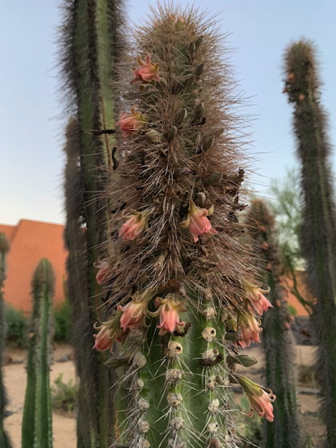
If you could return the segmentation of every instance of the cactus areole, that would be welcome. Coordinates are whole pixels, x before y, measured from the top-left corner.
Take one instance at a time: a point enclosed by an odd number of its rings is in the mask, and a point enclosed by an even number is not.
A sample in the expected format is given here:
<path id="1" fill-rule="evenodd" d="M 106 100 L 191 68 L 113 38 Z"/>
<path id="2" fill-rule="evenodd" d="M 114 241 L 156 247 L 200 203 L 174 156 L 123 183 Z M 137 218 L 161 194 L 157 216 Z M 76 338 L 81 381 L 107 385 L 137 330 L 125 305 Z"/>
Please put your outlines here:
<path id="1" fill-rule="evenodd" d="M 118 419 L 119 435 L 113 446 L 143 447 L 237 447 L 237 434 L 228 392 L 230 379 L 240 383 L 250 399 L 251 411 L 273 421 L 272 402 L 275 398 L 272 392 L 235 373 L 232 368 L 237 359 L 237 345 L 248 346 L 260 334 L 260 315 L 269 305 L 255 284 L 254 264 L 237 216 L 244 207 L 239 200 L 244 161 L 236 131 L 239 120 L 232 110 L 236 101 L 233 90 L 234 83 L 227 65 L 220 57 L 219 39 L 208 20 L 191 9 L 185 12 L 161 7 L 149 24 L 137 30 L 135 65 L 129 72 L 129 83 L 123 92 L 125 109 L 121 114 L 117 130 L 119 165 L 112 178 L 109 192 L 116 205 L 111 220 L 112 240 L 108 242 L 106 262 L 98 277 L 108 292 L 107 307 L 111 313 L 109 320 L 97 324 L 96 349 L 110 349 L 113 343 L 120 345 L 120 357 L 108 359 L 109 366 L 125 366 L 125 372 L 115 387 L 129 389 L 128 401 Z"/>

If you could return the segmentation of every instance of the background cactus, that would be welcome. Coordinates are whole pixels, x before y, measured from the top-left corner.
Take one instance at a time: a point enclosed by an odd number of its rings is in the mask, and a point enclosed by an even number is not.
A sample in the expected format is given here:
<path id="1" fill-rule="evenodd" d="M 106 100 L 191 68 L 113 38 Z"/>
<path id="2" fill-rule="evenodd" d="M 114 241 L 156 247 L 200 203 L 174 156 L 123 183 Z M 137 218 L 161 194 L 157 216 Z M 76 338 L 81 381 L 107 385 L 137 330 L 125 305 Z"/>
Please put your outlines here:
<path id="1" fill-rule="evenodd" d="M 111 366 L 125 365 L 126 372 L 116 385 L 129 391 L 128 408 L 117 414 L 122 430 L 113 446 L 146 447 L 237 447 L 237 439 L 228 392 L 229 376 L 239 382 L 248 394 L 252 407 L 272 421 L 272 394 L 231 370 L 232 363 L 239 362 L 234 345 L 248 346 L 251 340 L 257 340 L 260 330 L 256 316 L 248 305 L 251 294 L 245 285 L 253 283 L 255 273 L 250 254 L 250 248 L 241 237 L 242 230 L 236 214 L 244 208 L 239 199 L 240 186 L 244 176 L 244 160 L 240 149 L 239 118 L 231 111 L 238 99 L 233 90 L 235 85 L 227 63 L 223 63 L 214 24 L 191 9 L 186 12 L 178 9 L 160 8 L 147 25 L 136 30 L 135 46 L 139 61 L 129 88 L 121 84 L 119 90 L 124 92 L 123 106 L 132 112 L 122 114 L 118 123 L 123 135 L 118 134 L 118 151 L 120 163 L 112 178 L 109 195 L 116 202 L 111 221 L 112 237 L 106 244 L 107 257 L 97 277 L 107 283 L 108 299 L 104 308 L 110 312 L 110 319 L 100 325 L 95 345 L 100 350 L 109 349 L 115 341 L 122 343 L 119 355 L 109 360 Z"/>
<path id="2" fill-rule="evenodd" d="M 22 448 L 52 448 L 53 444 L 52 433 L 52 417 L 50 383 L 50 373 L 52 334 L 52 299 L 54 292 L 54 285 L 55 281 L 53 269 L 49 261 L 45 259 L 42 259 L 35 270 L 32 281 L 33 307 L 29 340 L 27 367 L 27 383 L 23 413 L 22 430 Z"/>
<path id="3" fill-rule="evenodd" d="M 3 424 L 5 415 L 6 397 L 5 390 L 3 382 L 2 373 L 2 361 L 4 353 L 5 330 L 4 313 L 4 302 L 3 291 L 2 291 L 5 279 L 6 279 L 6 255 L 9 250 L 9 244 L 6 235 L 0 232 L 0 446 L 4 448 L 10 448 L 11 446 L 10 441 L 4 429 Z"/>
<path id="4" fill-rule="evenodd" d="M 285 65 L 286 83 L 284 91 L 288 94 L 288 101 L 294 105 L 293 124 L 297 145 L 297 151 L 301 164 L 301 186 L 304 198 L 303 209 L 302 238 L 301 236 L 302 251 L 307 263 L 308 285 L 313 296 L 317 299 L 314 307 L 313 316 L 316 334 L 319 344 L 317 355 L 318 378 L 320 379 L 322 399 L 321 414 L 327 430 L 325 447 L 336 447 L 336 360 L 335 356 L 336 324 L 336 219 L 334 199 L 333 182 L 330 169 L 330 145 L 327 138 L 326 114 L 320 104 L 320 84 L 317 73 L 317 67 L 312 44 L 308 41 L 301 40 L 289 46 L 285 54 Z"/>
<path id="5" fill-rule="evenodd" d="M 265 376 L 266 382 L 276 395 L 277 399 L 274 405 L 274 414 L 275 418 L 274 423 L 264 422 L 264 434 L 262 446 L 266 448 L 283 448 L 300 447 L 300 430 L 298 421 L 296 392 L 294 341 L 290 328 L 290 316 L 286 298 L 287 292 L 280 279 L 283 274 L 283 268 L 275 237 L 274 218 L 267 206 L 262 200 L 253 200 L 247 214 L 246 225 L 255 243 L 255 250 L 260 261 L 260 266 L 265 274 L 261 276 L 260 280 L 271 288 L 268 298 L 273 306 L 264 316 L 263 323 L 262 343 L 265 354 Z"/>
<path id="6" fill-rule="evenodd" d="M 64 19 L 61 31 L 61 46 L 60 50 L 61 64 L 69 115 L 73 116 L 67 127 L 65 186 L 67 219 L 65 239 L 69 254 L 67 265 L 69 299 L 72 305 L 73 321 L 72 341 L 75 351 L 76 366 L 80 381 L 77 428 L 78 448 L 104 448 L 109 447 L 114 425 L 113 416 L 113 403 L 111 389 L 113 381 L 110 373 L 103 364 L 107 357 L 93 351 L 92 327 L 96 319 L 104 316 L 94 311 L 102 302 L 101 289 L 95 279 L 96 274 L 94 264 L 99 256 L 101 243 L 109 236 L 107 225 L 109 213 L 107 201 L 101 194 L 105 187 L 107 170 L 116 164 L 113 151 L 114 139 L 106 132 L 113 132 L 118 97 L 112 87 L 117 77 L 117 65 L 120 61 L 124 47 L 122 34 L 123 18 L 123 2 L 119 0 L 64 0 Z"/>

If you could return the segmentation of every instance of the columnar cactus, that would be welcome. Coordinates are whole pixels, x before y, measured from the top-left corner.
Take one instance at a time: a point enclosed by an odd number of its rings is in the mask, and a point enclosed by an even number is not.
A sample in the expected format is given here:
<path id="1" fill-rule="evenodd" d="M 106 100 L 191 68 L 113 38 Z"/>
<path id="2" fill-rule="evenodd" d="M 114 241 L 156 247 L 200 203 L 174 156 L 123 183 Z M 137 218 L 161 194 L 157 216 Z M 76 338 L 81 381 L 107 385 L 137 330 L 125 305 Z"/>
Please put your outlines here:
<path id="1" fill-rule="evenodd" d="M 287 291 L 281 281 L 283 269 L 275 237 L 274 218 L 267 206 L 262 200 L 254 200 L 249 209 L 247 215 L 246 225 L 255 243 L 255 251 L 260 261 L 260 267 L 266 274 L 260 277 L 270 289 L 269 300 L 273 307 L 264 315 L 263 324 L 262 343 L 265 354 L 265 376 L 267 384 L 273 390 L 277 397 L 274 407 L 274 413 L 275 419 L 274 423 L 264 422 L 263 448 L 283 448 L 300 447 L 300 432 L 298 420 L 295 381 L 295 369 L 294 342 L 289 323 L 291 319 L 286 299 Z M 254 305 L 258 307 L 258 302 Z"/>
<path id="2" fill-rule="evenodd" d="M 3 426 L 5 410 L 6 402 L 5 388 L 3 383 L 2 372 L 2 361 L 4 353 L 4 349 L 5 333 L 4 328 L 5 324 L 4 319 L 4 305 L 3 288 L 4 282 L 6 278 L 6 255 L 9 250 L 9 243 L 5 234 L 0 233 L 0 446 L 6 448 L 10 448 L 11 446 L 10 441 L 5 431 Z"/>
<path id="3" fill-rule="evenodd" d="M 65 235 L 66 244 L 69 251 L 68 268 L 68 282 L 69 298 L 72 305 L 73 319 L 72 343 L 75 349 L 76 366 L 80 381 L 77 429 L 78 448 L 108 448 L 113 430 L 113 403 L 111 389 L 113 382 L 111 374 L 104 366 L 105 357 L 92 350 L 93 341 L 90 329 L 101 312 L 95 310 L 102 302 L 101 287 L 96 283 L 94 262 L 99 258 L 101 244 L 109 234 L 107 226 L 109 211 L 109 203 L 101 194 L 105 187 L 107 170 L 117 165 L 113 150 L 114 140 L 109 134 L 113 132 L 118 94 L 113 88 L 113 82 L 117 80 L 117 66 L 123 54 L 123 40 L 121 30 L 123 23 L 122 0 L 64 0 L 64 24 L 61 30 L 61 63 L 68 103 L 68 110 L 73 117 L 67 128 L 67 165 L 65 179 L 67 221 Z"/>
<path id="4" fill-rule="evenodd" d="M 243 166 L 244 162 L 236 132 L 239 119 L 230 111 L 236 100 L 230 70 L 220 57 L 219 41 L 212 24 L 192 10 L 186 12 L 160 8 L 149 24 L 136 31 L 137 64 L 129 86 L 124 93 L 124 107 L 131 111 L 121 114 L 118 124 L 121 131 L 118 141 L 119 165 L 111 183 L 110 194 L 116 205 L 111 221 L 112 239 L 107 243 L 109 255 L 101 265 L 97 277 L 100 283 L 105 283 L 109 295 L 106 305 L 111 317 L 97 326 L 95 347 L 99 350 L 111 349 L 116 340 L 121 345 L 120 355 L 107 364 L 116 366 L 124 364 L 127 370 L 116 386 L 129 390 L 128 408 L 119 413 L 120 435 L 112 446 L 145 447 L 237 447 L 237 439 L 228 392 L 229 378 L 240 383 L 250 398 L 251 408 L 271 421 L 273 394 L 242 376 L 236 375 L 231 367 L 234 363 L 251 363 L 250 358 L 237 356 L 236 346 L 248 346 L 252 340 L 259 340 L 259 316 L 263 311 L 252 309 L 249 304 L 252 299 L 248 285 L 253 284 L 255 275 L 249 247 L 244 241 L 237 215 L 244 207 L 239 200 L 240 186 L 244 176 Z"/>
<path id="5" fill-rule="evenodd" d="M 52 433 L 52 417 L 50 383 L 50 373 L 52 342 L 52 299 L 54 292 L 54 285 L 55 281 L 53 269 L 50 263 L 47 259 L 42 259 L 39 263 L 34 273 L 32 281 L 33 308 L 30 328 L 27 367 L 27 383 L 23 413 L 22 428 L 22 448 L 52 448 L 53 444 Z"/>
<path id="6" fill-rule="evenodd" d="M 284 92 L 288 93 L 288 101 L 294 105 L 293 124 L 297 145 L 297 151 L 301 164 L 301 186 L 304 198 L 303 209 L 302 238 L 301 236 L 302 251 L 307 263 L 307 277 L 308 285 L 312 294 L 316 299 L 313 314 L 316 333 L 319 342 L 318 359 L 318 374 L 321 384 L 322 403 L 321 412 L 327 431 L 325 447 L 336 447 L 336 360 L 335 356 L 336 324 L 336 219 L 333 184 L 330 167 L 330 146 L 327 137 L 326 115 L 320 104 L 320 83 L 318 78 L 313 46 L 310 42 L 301 40 L 291 45 L 285 53 L 285 64 L 286 82 Z"/>

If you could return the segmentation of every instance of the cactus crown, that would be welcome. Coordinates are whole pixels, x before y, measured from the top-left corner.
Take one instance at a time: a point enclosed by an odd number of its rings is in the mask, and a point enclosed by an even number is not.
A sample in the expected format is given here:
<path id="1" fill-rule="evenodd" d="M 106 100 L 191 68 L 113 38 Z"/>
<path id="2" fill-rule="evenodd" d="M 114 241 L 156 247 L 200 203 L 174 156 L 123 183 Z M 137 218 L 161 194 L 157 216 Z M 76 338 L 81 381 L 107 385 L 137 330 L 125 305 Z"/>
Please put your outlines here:
<path id="1" fill-rule="evenodd" d="M 34 295 L 34 299 L 38 299 L 41 292 L 44 291 L 44 288 L 48 288 L 49 293 L 52 298 L 54 293 L 55 283 L 55 276 L 54 271 L 50 263 L 47 259 L 42 259 L 37 266 L 34 272 L 32 279 L 32 286 Z"/>
<path id="2" fill-rule="evenodd" d="M 210 285 L 213 298 L 219 305 L 227 305 L 235 301 L 240 293 L 240 280 L 251 277 L 248 253 L 237 237 L 241 232 L 235 213 L 244 207 L 239 204 L 239 188 L 243 178 L 242 171 L 238 172 L 244 163 L 235 131 L 238 120 L 229 109 L 235 102 L 232 91 L 232 79 L 227 66 L 220 58 L 219 39 L 213 29 L 213 23 L 207 21 L 192 10 L 186 12 L 160 8 L 149 24 L 136 30 L 136 45 L 140 72 L 146 55 L 151 55 L 150 63 L 161 81 L 137 82 L 125 92 L 125 106 L 134 107 L 130 116 L 121 115 L 121 129 L 124 120 L 133 119 L 138 132 L 124 130 L 128 139 L 120 138 L 118 148 L 121 160 L 114 183 L 111 187 L 111 196 L 116 202 L 118 211 L 111 221 L 115 229 L 111 263 L 119 274 L 114 278 L 109 301 L 113 303 L 126 303 L 135 292 L 164 290 L 165 293 L 178 292 L 180 287 L 189 288 L 199 297 L 204 296 Z M 134 210 L 138 212 L 137 219 L 143 230 L 138 236 L 136 244 L 124 243 L 128 239 L 127 226 L 122 230 L 123 238 L 119 238 L 118 233 L 127 218 L 134 216 Z M 209 230 L 202 236 L 193 238 L 186 229 L 195 215 L 204 218 Z M 213 238 L 208 237 L 212 231 L 217 235 Z"/>
<path id="3" fill-rule="evenodd" d="M 309 90 L 313 91 L 315 95 L 319 95 L 320 82 L 316 70 L 317 63 L 315 59 L 315 51 L 312 42 L 305 40 L 301 40 L 289 46 L 285 53 L 285 73 L 286 77 L 285 86 L 285 92 L 288 93 L 289 102 L 299 102 L 303 101 L 303 94 L 306 98 L 309 94 Z"/>

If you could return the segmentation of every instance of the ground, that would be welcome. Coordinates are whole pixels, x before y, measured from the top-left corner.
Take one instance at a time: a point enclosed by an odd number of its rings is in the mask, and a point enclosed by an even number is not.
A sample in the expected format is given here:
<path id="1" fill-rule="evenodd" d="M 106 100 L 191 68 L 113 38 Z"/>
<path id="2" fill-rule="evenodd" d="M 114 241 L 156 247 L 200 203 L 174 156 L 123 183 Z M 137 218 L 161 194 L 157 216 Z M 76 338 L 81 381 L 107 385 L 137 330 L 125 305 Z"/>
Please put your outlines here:
<path id="1" fill-rule="evenodd" d="M 26 376 L 25 363 L 22 364 L 10 364 L 3 367 L 4 373 L 4 380 L 9 403 L 6 410 L 14 413 L 5 419 L 5 427 L 13 443 L 13 448 L 21 448 L 21 432 L 22 414 L 26 385 Z M 76 419 L 67 417 L 54 413 L 53 416 L 53 426 L 54 448 L 76 448 Z M 71 360 L 66 362 L 55 362 L 52 367 L 51 376 L 51 383 L 52 385 L 61 372 L 63 375 L 63 381 L 67 382 L 71 378 L 75 379 L 75 367 Z M 68 346 L 58 346 L 54 352 L 54 359 L 56 360 L 67 354 L 71 353 L 71 348 Z M 25 356 L 25 352 L 21 350 L 9 350 L 8 354 L 14 362 L 22 360 Z"/>
<path id="2" fill-rule="evenodd" d="M 26 376 L 25 363 L 21 363 L 17 364 L 16 362 L 24 359 L 26 354 L 21 350 L 8 350 L 7 355 L 11 358 L 13 362 L 3 367 L 5 384 L 9 401 L 7 409 L 12 414 L 5 419 L 5 428 L 10 436 L 13 443 L 13 448 L 21 448 L 21 431 L 22 413 L 26 383 Z M 323 433 L 323 429 L 318 420 L 318 400 L 317 395 L 299 393 L 298 399 L 300 406 L 300 418 L 304 429 L 310 436 L 310 440 L 314 442 L 314 445 L 307 443 L 307 447 L 317 447 L 321 446 L 320 437 Z M 74 418 L 54 413 L 53 420 L 54 448 L 76 448 L 76 421 Z M 66 345 L 55 346 L 54 355 L 55 362 L 53 365 L 51 375 L 51 385 L 61 372 L 63 375 L 63 381 L 67 382 L 71 378 L 75 379 L 75 369 L 72 361 L 56 362 L 65 355 L 71 354 L 71 348 Z M 296 346 L 296 364 L 310 366 L 313 362 L 314 350 L 313 346 Z M 260 375 L 260 368 L 262 365 L 262 355 L 259 347 L 243 351 L 253 357 L 254 356 L 260 360 L 259 364 L 249 369 L 248 375 L 253 381 L 261 382 Z M 303 390 L 310 391 L 314 389 L 314 383 L 300 384 L 299 390 Z M 239 403 L 242 395 L 237 394 L 236 398 Z"/>

